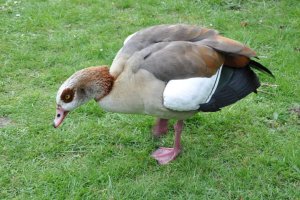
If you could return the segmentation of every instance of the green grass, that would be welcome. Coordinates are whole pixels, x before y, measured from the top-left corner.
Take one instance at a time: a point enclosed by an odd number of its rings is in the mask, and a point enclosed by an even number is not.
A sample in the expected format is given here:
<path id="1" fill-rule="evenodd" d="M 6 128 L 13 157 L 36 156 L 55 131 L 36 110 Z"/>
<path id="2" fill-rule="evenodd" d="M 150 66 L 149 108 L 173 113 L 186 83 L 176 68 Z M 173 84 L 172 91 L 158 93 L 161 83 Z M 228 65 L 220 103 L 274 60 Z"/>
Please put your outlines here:
<path id="1" fill-rule="evenodd" d="M 10 124 L 0 127 L 0 199 L 256 199 L 300 199 L 300 122 L 299 118 L 300 92 L 299 50 L 300 46 L 300 3 L 296 0 L 285 1 L 275 0 L 255 1 L 233 0 L 229 1 L 221 0 L 196 1 L 150 0 L 141 1 L 125 0 L 102 1 L 98 0 L 84 1 L 77 0 L 67 1 L 54 0 L 50 1 L 35 0 L 27 1 L 0 0 L 0 117 L 12 120 Z M 217 29 L 225 35 L 245 43 L 255 49 L 261 57 L 260 62 L 269 67 L 276 76 L 275 80 L 261 74 L 261 82 L 278 85 L 261 87 L 262 92 L 257 95 L 252 94 L 245 99 L 217 113 L 200 113 L 187 121 L 182 138 L 184 153 L 174 162 L 165 166 L 160 166 L 148 155 L 160 145 L 173 145 L 173 132 L 160 141 L 152 139 L 150 135 L 153 118 L 148 116 L 125 115 L 114 113 L 104 113 L 93 101 L 71 113 L 60 129 L 55 129 L 51 126 L 55 113 L 55 100 L 56 92 L 61 83 L 76 70 L 95 65 L 110 64 L 126 36 L 144 27 L 164 23 L 185 23 L 201 25 Z"/>

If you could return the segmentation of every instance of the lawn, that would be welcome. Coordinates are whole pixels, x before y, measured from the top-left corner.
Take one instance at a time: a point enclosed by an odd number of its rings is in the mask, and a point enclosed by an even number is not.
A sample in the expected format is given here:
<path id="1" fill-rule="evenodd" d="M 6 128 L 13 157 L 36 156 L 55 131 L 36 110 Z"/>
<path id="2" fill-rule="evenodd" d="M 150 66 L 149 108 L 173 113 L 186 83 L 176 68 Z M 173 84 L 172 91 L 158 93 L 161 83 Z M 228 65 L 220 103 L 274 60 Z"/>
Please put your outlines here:
<path id="1" fill-rule="evenodd" d="M 263 1 L 225 0 L 196 0 L 192 1 L 156 0 L 135 1 L 131 0 L 92 0 L 88 1 L 78 0 L 34 0 L 26 1 L 0 0 L 0 199 L 180 199 L 300 199 L 300 72 L 299 68 L 300 58 L 300 3 L 296 0 L 267 0 Z M 110 65 L 126 36 L 144 27 L 168 23 L 184 23 L 200 25 L 216 29 L 226 36 L 241 41 L 256 50 L 260 58 L 260 62 L 273 71 L 276 80 L 259 73 L 263 85 L 257 95 L 252 94 L 245 99 L 216 113 L 200 113 L 186 121 L 182 137 L 184 150 L 177 160 L 168 165 L 160 166 L 149 155 L 160 145 L 173 145 L 173 132 L 160 140 L 153 140 L 150 133 L 154 120 L 151 116 L 128 115 L 104 112 L 96 103 L 92 101 L 69 114 L 63 125 L 58 130 L 52 127 L 55 111 L 55 99 L 57 90 L 62 82 L 74 72 L 85 67 L 99 65 Z"/>

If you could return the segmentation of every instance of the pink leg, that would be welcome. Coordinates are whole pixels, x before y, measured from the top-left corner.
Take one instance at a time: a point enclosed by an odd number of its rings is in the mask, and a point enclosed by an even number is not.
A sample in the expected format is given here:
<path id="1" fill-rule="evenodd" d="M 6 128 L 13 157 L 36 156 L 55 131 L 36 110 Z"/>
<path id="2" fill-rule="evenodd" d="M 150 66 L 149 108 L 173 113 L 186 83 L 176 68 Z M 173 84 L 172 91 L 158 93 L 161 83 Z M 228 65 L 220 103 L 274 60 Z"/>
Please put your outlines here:
<path id="1" fill-rule="evenodd" d="M 183 127 L 183 120 L 178 120 L 176 124 L 174 125 L 175 133 L 175 137 L 174 146 L 173 148 L 169 148 L 161 147 L 154 152 L 152 153 L 152 157 L 157 160 L 159 164 L 167 164 L 171 161 L 175 159 L 177 157 L 181 150 L 181 143 L 180 145 L 181 134 Z"/>
<path id="2" fill-rule="evenodd" d="M 158 137 L 159 137 L 167 133 L 168 129 L 168 119 L 164 119 L 158 118 L 156 121 L 156 123 L 152 130 L 153 136 Z"/>

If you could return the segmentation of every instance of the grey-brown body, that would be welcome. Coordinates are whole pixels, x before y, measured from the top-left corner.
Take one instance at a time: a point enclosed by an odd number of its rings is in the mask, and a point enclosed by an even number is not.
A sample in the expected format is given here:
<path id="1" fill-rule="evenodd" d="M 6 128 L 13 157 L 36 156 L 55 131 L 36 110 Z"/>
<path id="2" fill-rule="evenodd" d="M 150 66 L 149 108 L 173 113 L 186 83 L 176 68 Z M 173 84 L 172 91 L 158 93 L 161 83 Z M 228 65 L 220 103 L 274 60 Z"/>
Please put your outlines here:
<path id="1" fill-rule="evenodd" d="M 195 77 L 209 77 L 215 74 L 219 67 L 224 63 L 226 58 L 225 53 L 229 55 L 234 54 L 242 58 L 252 56 L 256 53 L 244 45 L 240 43 L 221 36 L 214 30 L 188 25 L 178 24 L 180 25 L 160 25 L 141 30 L 130 36 L 116 56 L 110 69 L 110 73 L 116 78 L 112 91 L 109 94 L 99 101 L 100 106 L 107 111 L 126 113 L 145 114 L 167 119 L 186 119 L 198 111 L 183 112 L 179 112 L 168 109 L 163 105 L 163 92 L 168 81 L 176 79 L 183 79 Z"/>

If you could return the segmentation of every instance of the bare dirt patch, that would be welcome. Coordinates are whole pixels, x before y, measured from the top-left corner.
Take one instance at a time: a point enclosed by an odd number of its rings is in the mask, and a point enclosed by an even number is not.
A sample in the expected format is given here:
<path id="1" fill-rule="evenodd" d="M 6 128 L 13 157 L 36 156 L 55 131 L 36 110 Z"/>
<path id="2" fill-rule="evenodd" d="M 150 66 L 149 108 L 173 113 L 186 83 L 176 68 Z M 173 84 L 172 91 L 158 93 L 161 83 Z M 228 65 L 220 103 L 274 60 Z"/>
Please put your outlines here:
<path id="1" fill-rule="evenodd" d="M 299 118 L 300 116 L 300 106 L 295 106 L 289 109 L 290 114 L 291 113 L 293 113 L 296 114 Z"/>
<path id="2" fill-rule="evenodd" d="M 3 127 L 7 126 L 8 125 L 12 122 L 9 118 L 5 117 L 0 117 L 0 128 Z"/>

